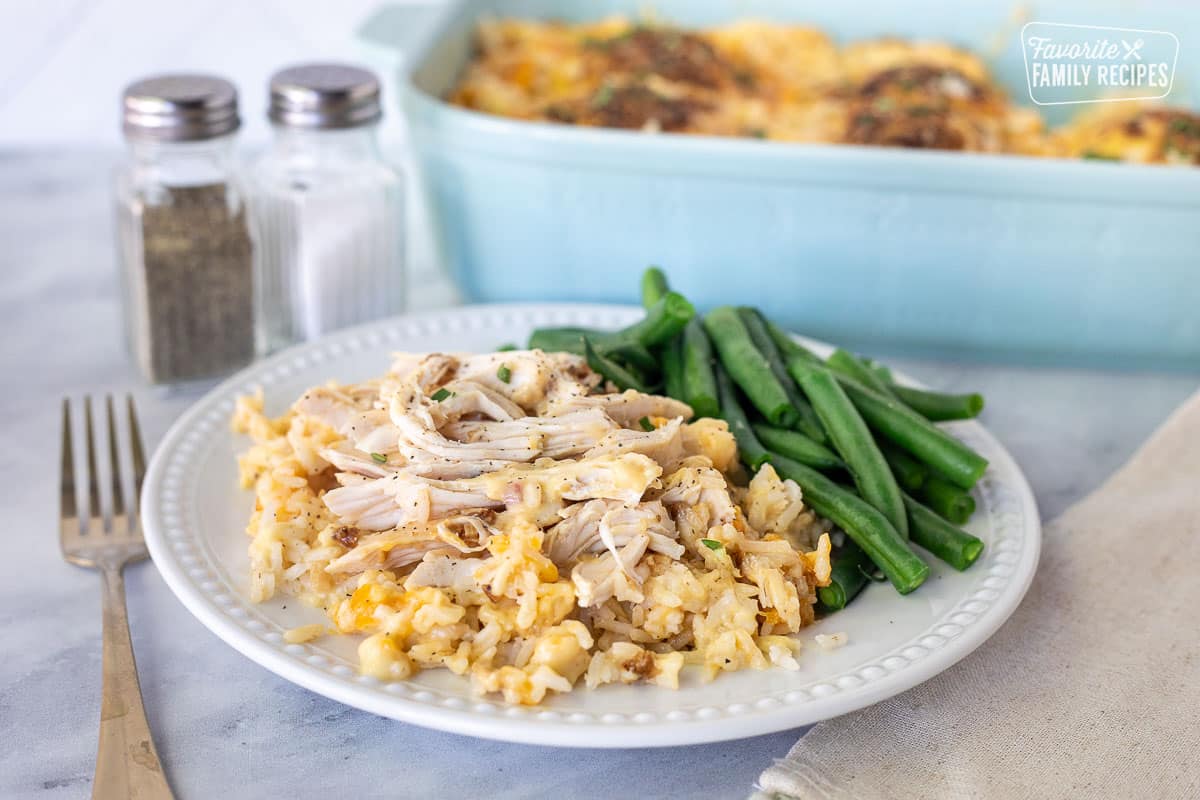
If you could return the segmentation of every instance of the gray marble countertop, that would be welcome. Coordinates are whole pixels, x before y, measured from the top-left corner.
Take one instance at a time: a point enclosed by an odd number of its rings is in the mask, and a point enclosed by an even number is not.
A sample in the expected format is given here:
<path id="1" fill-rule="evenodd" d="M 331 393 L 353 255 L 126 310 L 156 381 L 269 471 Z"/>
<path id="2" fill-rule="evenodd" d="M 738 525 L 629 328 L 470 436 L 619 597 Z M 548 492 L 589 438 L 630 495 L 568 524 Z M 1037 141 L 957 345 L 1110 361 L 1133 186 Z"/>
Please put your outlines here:
<path id="1" fill-rule="evenodd" d="M 87 797 L 90 793 L 100 696 L 100 585 L 97 575 L 65 565 L 58 552 L 56 527 L 60 398 L 132 390 L 138 401 L 150 446 L 200 392 L 149 389 L 140 382 L 125 355 L 111 236 L 107 156 L 11 153 L 0 157 L 0 357 L 4 378 L 0 401 L 0 480 L 10 518 L 4 533 L 11 554 L 0 563 L 0 796 L 7 798 Z M 178 798 L 362 797 L 746 797 L 760 771 L 785 753 L 801 732 L 789 731 L 736 742 L 652 750 L 572 750 L 503 744 L 425 730 L 349 708 L 287 683 L 227 647 L 189 615 L 166 587 L 149 562 L 126 571 L 132 630 L 148 717 Z M 1029 476 L 1045 519 L 1051 519 L 1109 475 L 1196 385 L 1196 376 L 1124 373 L 891 359 L 893 364 L 938 387 L 980 389 L 989 399 L 984 421 L 1008 447 Z M 424 292 L 420 304 L 445 302 L 449 294 Z"/>

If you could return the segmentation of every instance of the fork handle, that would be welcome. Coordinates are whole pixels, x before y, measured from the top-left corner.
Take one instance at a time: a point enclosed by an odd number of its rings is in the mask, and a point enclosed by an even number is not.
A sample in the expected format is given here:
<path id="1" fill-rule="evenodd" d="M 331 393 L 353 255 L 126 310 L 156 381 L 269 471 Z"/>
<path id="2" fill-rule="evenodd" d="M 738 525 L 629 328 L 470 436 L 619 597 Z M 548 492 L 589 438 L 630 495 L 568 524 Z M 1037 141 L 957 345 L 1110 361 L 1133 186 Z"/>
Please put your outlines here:
<path id="1" fill-rule="evenodd" d="M 103 681 L 98 753 L 92 795 L 93 799 L 114 800 L 130 798 L 141 800 L 172 800 L 172 795 L 152 740 L 142 701 L 127 616 L 122 565 L 102 567 L 103 583 Z"/>

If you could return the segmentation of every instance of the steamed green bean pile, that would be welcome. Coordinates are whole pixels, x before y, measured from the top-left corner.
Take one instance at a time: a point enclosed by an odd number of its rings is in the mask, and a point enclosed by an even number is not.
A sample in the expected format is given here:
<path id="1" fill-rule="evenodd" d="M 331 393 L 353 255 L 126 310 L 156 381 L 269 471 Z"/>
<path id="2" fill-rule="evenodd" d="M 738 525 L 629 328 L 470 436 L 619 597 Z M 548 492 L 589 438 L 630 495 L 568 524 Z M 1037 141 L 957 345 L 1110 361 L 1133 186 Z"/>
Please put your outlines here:
<path id="1" fill-rule="evenodd" d="M 592 369 L 619 388 L 662 393 L 689 404 L 697 416 L 724 418 L 736 440 L 742 461 L 752 473 L 769 462 L 780 476 L 801 486 L 806 504 L 845 533 L 845 542 L 833 550 L 831 583 L 817 593 L 827 613 L 846 607 L 871 581 L 889 581 L 901 595 L 914 591 L 929 577 L 928 557 L 938 558 L 958 570 L 968 569 L 980 556 L 985 543 L 961 528 L 976 510 L 971 490 L 988 467 L 987 460 L 937 426 L 937 422 L 975 418 L 985 405 L 980 394 L 944 394 L 898 385 L 887 367 L 839 348 L 823 360 L 753 308 L 718 307 L 701 317 L 683 296 L 671 290 L 664 271 L 651 266 L 641 280 L 641 295 L 646 314 L 641 321 L 617 332 L 569 328 L 539 328 L 530 336 L 529 347 L 583 355 Z"/>

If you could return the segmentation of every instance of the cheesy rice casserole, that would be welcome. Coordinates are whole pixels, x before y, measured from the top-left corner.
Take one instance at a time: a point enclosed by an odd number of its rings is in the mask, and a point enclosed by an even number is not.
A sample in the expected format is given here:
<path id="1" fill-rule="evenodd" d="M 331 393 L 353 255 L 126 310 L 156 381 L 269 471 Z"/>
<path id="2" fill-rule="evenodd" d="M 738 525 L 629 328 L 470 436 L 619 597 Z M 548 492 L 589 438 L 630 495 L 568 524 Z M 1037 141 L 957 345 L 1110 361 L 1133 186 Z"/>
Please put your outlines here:
<path id="1" fill-rule="evenodd" d="M 813 621 L 817 587 L 829 584 L 829 526 L 806 509 L 798 486 L 766 466 L 742 487 L 735 442 L 722 420 L 692 418 L 688 405 L 660 396 L 614 391 L 577 356 L 530 350 L 477 355 L 399 355 L 386 376 L 359 384 L 314 386 L 277 419 L 264 416 L 261 395 L 240 398 L 233 425 L 255 442 L 239 460 L 242 483 L 256 494 L 248 529 L 253 600 L 262 601 L 286 593 L 324 610 L 335 633 L 362 635 L 358 650 L 363 673 L 385 680 L 401 680 L 421 669 L 444 668 L 469 678 L 479 693 L 501 693 L 507 702 L 532 704 L 577 685 L 644 682 L 677 688 L 681 668 L 692 663 L 709 679 L 727 670 L 798 667 L 796 632 Z M 327 633 L 324 625 L 294 629 L 288 639 L 299 642 Z"/>

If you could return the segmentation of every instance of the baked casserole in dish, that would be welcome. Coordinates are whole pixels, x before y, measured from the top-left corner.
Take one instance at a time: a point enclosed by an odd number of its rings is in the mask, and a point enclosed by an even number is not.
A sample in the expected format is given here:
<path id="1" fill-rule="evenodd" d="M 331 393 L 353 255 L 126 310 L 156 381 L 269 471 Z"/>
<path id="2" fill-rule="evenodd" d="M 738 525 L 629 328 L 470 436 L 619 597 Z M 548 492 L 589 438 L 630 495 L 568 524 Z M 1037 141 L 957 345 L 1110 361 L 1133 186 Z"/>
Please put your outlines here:
<path id="1" fill-rule="evenodd" d="M 781 141 L 857 144 L 1015 154 L 1119 159 L 1151 163 L 1200 164 L 1200 116 L 1186 110 L 1140 106 L 1084 115 L 1058 131 L 1049 131 L 1037 111 L 1014 104 L 978 55 L 942 42 L 881 38 L 837 46 L 827 34 L 812 27 L 745 20 L 705 29 L 690 29 L 618 16 L 581 24 L 521 19 L 484 19 L 478 25 L 475 55 L 447 99 L 466 108 L 513 118 L 589 126 L 725 136 L 744 136 Z"/>

